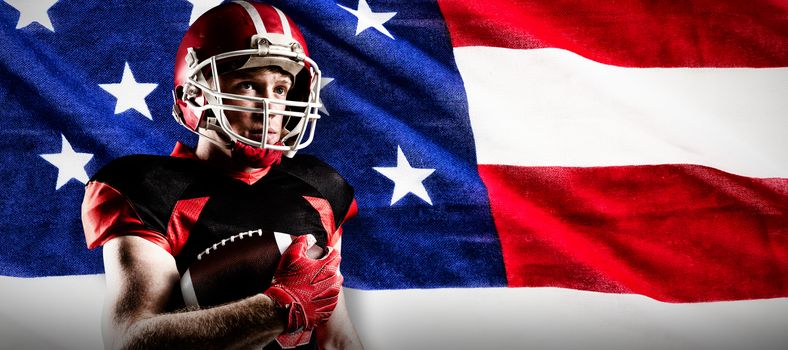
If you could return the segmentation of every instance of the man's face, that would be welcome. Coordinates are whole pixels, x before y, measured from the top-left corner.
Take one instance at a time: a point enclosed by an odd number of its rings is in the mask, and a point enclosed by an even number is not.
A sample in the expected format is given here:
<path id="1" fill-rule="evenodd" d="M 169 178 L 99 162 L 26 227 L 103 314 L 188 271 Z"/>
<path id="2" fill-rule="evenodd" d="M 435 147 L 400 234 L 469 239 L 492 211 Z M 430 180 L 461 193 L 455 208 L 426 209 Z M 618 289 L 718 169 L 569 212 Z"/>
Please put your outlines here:
<path id="1" fill-rule="evenodd" d="M 276 67 L 261 67 L 232 71 L 221 75 L 220 83 L 221 91 L 227 93 L 245 96 L 285 100 L 292 85 L 292 76 Z M 259 113 L 240 112 L 225 110 L 225 114 L 233 130 L 240 135 L 258 142 L 266 134 L 266 144 L 274 144 L 279 141 L 282 135 L 282 127 L 283 115 L 269 116 L 268 130 L 263 130 L 264 124 L 263 115 Z M 228 99 L 224 103 L 248 107 L 262 107 L 260 103 Z M 269 110 L 284 110 L 285 106 L 277 104 L 269 104 Z"/>

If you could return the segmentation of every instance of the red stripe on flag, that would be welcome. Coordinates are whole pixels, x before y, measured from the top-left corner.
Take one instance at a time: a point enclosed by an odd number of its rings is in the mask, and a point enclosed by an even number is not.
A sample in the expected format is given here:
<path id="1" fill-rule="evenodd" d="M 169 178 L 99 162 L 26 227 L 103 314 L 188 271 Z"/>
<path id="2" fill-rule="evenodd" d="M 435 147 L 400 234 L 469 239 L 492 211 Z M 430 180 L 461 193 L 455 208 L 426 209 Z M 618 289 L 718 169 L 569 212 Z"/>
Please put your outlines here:
<path id="1" fill-rule="evenodd" d="M 580 168 L 479 165 L 479 172 L 488 189 L 494 220 L 500 237 L 509 287 L 531 287 L 550 286 L 604 292 L 642 294 L 662 301 L 688 302 L 788 297 L 788 179 L 759 179 L 737 176 L 711 168 L 693 165 L 665 165 Z"/>
<path id="2" fill-rule="evenodd" d="M 569 50 L 598 62 L 628 67 L 788 67 L 788 1 L 718 1 L 714 0 L 655 2 L 629 0 L 608 2 L 591 0 L 579 1 L 439 0 L 439 4 L 446 20 L 454 47 L 473 46 L 487 46 L 520 49 L 547 48 L 559 48 Z"/>

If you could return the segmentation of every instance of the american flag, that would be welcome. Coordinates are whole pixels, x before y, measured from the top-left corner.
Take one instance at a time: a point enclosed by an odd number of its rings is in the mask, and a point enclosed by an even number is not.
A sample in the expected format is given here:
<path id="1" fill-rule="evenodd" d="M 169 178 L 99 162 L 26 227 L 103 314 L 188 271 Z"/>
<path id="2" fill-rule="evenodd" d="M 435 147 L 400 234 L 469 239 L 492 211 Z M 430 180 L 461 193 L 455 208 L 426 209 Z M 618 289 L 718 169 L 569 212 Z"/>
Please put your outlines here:
<path id="1" fill-rule="evenodd" d="M 771 0 L 739 1 L 470 1 L 297 0 L 271 2 L 298 22 L 324 75 L 323 108 L 315 143 L 305 150 L 332 164 L 355 187 L 360 214 L 345 226 L 342 266 L 350 311 L 363 342 L 371 349 L 490 348 L 610 349 L 720 348 L 783 348 L 788 342 L 788 84 L 788 2 Z M 101 251 L 86 250 L 80 219 L 80 205 L 87 179 L 111 159 L 130 154 L 168 154 L 178 139 L 194 145 L 196 139 L 170 117 L 173 59 L 182 34 L 198 16 L 221 0 L 130 1 L 6 0 L 0 3 L 0 81 L 2 180 L 10 186 L 0 193 L 0 340 L 0 348 L 101 348 L 99 319 L 103 289 Z"/>

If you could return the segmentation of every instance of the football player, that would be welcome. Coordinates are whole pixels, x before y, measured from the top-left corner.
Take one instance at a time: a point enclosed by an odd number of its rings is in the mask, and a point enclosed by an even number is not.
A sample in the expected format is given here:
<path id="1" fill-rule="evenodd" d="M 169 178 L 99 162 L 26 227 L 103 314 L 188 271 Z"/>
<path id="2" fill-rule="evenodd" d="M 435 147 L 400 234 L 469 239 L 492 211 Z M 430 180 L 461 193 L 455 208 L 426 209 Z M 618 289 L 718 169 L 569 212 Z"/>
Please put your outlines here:
<path id="1" fill-rule="evenodd" d="M 102 334 L 107 348 L 249 348 L 349 349 L 362 348 L 345 307 L 338 268 L 341 225 L 357 211 L 352 189 L 334 169 L 314 157 L 296 153 L 312 142 L 318 115 L 321 72 L 309 55 L 306 44 L 295 22 L 274 6 L 248 1 L 235 1 L 217 6 L 197 19 L 185 34 L 176 55 L 173 115 L 178 122 L 199 136 L 195 149 L 178 142 L 170 156 L 135 155 L 114 160 L 97 173 L 86 186 L 82 217 L 88 248 L 103 246 L 107 290 Z M 229 279 L 245 281 L 245 285 L 198 285 L 190 269 L 198 259 L 214 267 L 201 280 L 218 281 L 226 275 L 243 274 Z M 217 254 L 226 244 L 244 248 L 254 259 L 250 268 L 248 259 Z M 322 248 L 322 256 L 307 256 L 314 246 Z M 286 249 L 280 243 L 282 234 L 293 241 Z M 255 232 L 259 238 L 251 241 L 249 232 Z"/>

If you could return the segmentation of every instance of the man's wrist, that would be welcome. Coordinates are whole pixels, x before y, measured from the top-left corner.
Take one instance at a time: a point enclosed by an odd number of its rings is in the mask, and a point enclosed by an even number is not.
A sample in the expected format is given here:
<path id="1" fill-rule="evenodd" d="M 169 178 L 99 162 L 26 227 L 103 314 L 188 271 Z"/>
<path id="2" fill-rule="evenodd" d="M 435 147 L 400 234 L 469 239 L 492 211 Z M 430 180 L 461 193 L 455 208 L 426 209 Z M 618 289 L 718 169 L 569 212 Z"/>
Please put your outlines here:
<path id="1" fill-rule="evenodd" d="M 303 308 L 289 292 L 280 286 L 274 286 L 262 293 L 271 299 L 274 305 L 274 309 L 282 316 L 284 327 L 286 333 L 298 331 L 305 328 L 307 321 Z"/>
<path id="2" fill-rule="evenodd" d="M 289 319 L 289 309 L 288 305 L 281 304 L 281 303 L 266 293 L 260 293 L 267 301 L 268 307 L 270 311 L 269 314 L 271 319 L 277 323 L 278 328 L 281 328 L 283 332 L 287 332 Z"/>

